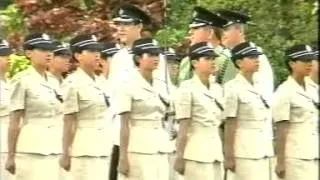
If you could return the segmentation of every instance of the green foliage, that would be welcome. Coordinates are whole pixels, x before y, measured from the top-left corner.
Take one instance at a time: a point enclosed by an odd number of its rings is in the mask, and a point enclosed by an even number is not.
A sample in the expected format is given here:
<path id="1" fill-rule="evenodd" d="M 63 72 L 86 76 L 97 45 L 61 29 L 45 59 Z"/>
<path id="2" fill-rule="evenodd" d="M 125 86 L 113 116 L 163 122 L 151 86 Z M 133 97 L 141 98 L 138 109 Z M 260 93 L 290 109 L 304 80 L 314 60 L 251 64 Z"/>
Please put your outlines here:
<path id="1" fill-rule="evenodd" d="M 257 26 L 249 26 L 247 32 L 247 39 L 262 47 L 265 53 L 268 57 L 273 67 L 276 79 L 275 85 L 277 85 L 287 78 L 288 72 L 284 64 L 283 58 L 284 54 L 283 53 L 286 48 L 296 43 L 306 43 L 308 44 L 318 39 L 318 19 L 317 15 L 318 5 L 317 1 L 311 0 L 273 0 L 271 1 L 259 0 L 197 0 L 197 1 L 191 0 L 171 0 L 170 5 L 171 7 L 168 12 L 168 17 L 167 28 L 158 32 L 157 36 L 159 41 L 171 45 L 179 44 L 187 35 L 187 28 L 191 18 L 190 16 L 193 8 L 196 5 L 201 6 L 213 11 L 220 8 L 237 10 L 241 10 L 252 15 L 253 21 Z M 168 38 L 165 42 L 164 38 Z"/>
<path id="2" fill-rule="evenodd" d="M 13 54 L 10 57 L 11 65 L 9 73 L 9 77 L 11 78 L 12 77 L 17 73 L 22 71 L 26 69 L 30 66 L 30 62 L 25 56 L 21 56 Z"/>
<path id="3" fill-rule="evenodd" d="M 0 25 L 6 36 L 9 36 L 15 34 L 15 33 L 24 34 L 26 31 L 24 20 L 24 17 L 22 13 L 17 7 L 15 4 L 11 4 L 13 5 L 9 5 L 6 9 L 0 11 L 0 18 L 1 20 Z"/>
<path id="4" fill-rule="evenodd" d="M 188 32 L 188 24 L 190 21 L 192 13 L 191 14 L 192 10 L 196 3 L 196 0 L 170 0 L 169 3 L 169 7 L 167 10 L 166 17 L 165 28 L 157 32 L 156 38 L 159 42 L 161 45 L 170 46 L 179 46 L 184 40 L 187 36 Z"/>
<path id="5" fill-rule="evenodd" d="M 247 39 L 255 43 L 263 48 L 273 67 L 276 79 L 276 85 L 285 79 L 288 74 L 283 61 L 283 53 L 286 48 L 296 43 L 309 43 L 318 40 L 318 9 L 319 3 L 315 0 L 271 0 L 269 1 L 263 0 L 177 0 L 166 0 L 169 5 L 166 14 L 166 18 L 165 27 L 161 30 L 157 32 L 156 38 L 162 45 L 179 47 L 188 35 L 188 25 L 190 21 L 193 7 L 197 5 L 204 7 L 213 11 L 220 8 L 239 10 L 244 10 L 252 15 L 253 21 L 257 26 L 249 26 L 247 32 Z M 6 36 L 14 35 L 15 33 L 24 34 L 27 32 L 23 15 L 16 5 L 12 4 L 5 9 L 0 11 L 0 25 Z M 10 76 L 26 68 L 29 62 L 25 57 L 13 55 L 12 58 L 13 62 Z M 72 0 L 83 10 L 90 10 L 95 9 L 100 0 Z M 70 37 L 64 37 L 66 40 Z"/>

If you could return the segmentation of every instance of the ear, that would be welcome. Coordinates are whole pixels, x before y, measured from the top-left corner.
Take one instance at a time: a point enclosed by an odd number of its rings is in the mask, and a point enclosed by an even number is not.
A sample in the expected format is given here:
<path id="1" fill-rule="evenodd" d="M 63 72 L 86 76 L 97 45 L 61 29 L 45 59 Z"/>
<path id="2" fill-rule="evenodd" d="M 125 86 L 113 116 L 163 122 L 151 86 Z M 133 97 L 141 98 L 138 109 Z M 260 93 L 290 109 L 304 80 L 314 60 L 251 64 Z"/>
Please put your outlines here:
<path id="1" fill-rule="evenodd" d="M 136 25 L 139 31 L 142 32 L 143 26 L 143 25 L 144 24 L 140 23 Z"/>
<path id="2" fill-rule="evenodd" d="M 191 64 L 194 68 L 197 67 L 198 63 L 198 61 L 197 60 L 193 60 L 192 59 Z"/>
<path id="3" fill-rule="evenodd" d="M 137 66 L 141 65 L 140 64 L 141 56 L 137 55 L 134 55 L 133 60 L 134 60 L 134 64 Z"/>
<path id="4" fill-rule="evenodd" d="M 77 60 L 79 61 L 81 58 L 81 53 L 75 53 L 74 56 L 76 59 Z"/>
<path id="5" fill-rule="evenodd" d="M 213 39 L 214 33 L 214 29 L 212 28 L 210 28 L 209 33 L 209 37 L 208 38 L 209 40 Z"/>
<path id="6" fill-rule="evenodd" d="M 296 63 L 294 61 L 290 61 L 289 64 L 289 65 L 292 69 L 292 66 Z"/>
<path id="7" fill-rule="evenodd" d="M 31 58 L 30 57 L 32 53 L 32 51 L 31 50 L 27 50 L 26 49 L 25 54 L 27 58 Z"/>
<path id="8" fill-rule="evenodd" d="M 239 60 L 235 60 L 237 61 L 235 62 L 238 67 L 239 67 L 240 69 L 242 60 L 238 59 Z"/>

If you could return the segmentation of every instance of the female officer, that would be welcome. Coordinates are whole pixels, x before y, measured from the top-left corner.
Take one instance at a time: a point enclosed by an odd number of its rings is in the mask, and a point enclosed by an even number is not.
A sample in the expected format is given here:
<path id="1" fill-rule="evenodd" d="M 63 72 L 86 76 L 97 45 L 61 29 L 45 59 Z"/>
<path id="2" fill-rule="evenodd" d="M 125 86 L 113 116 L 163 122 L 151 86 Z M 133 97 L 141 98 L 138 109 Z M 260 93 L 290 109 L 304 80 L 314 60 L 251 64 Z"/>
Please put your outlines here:
<path id="1" fill-rule="evenodd" d="M 120 50 L 120 45 L 110 42 L 106 42 L 108 43 L 103 43 L 103 48 L 101 52 L 100 64 L 101 66 L 101 73 L 100 77 L 99 77 L 106 94 L 111 97 L 110 98 L 110 103 L 112 103 L 112 99 L 115 92 L 113 92 L 114 88 L 112 88 L 110 80 L 108 79 L 109 75 L 109 67 L 114 55 Z M 110 156 L 109 178 L 111 180 L 116 180 L 117 178 L 117 169 L 119 157 L 119 149 L 114 146 L 112 148 L 112 152 Z M 115 135 L 118 133 L 118 123 L 112 122 L 116 119 L 113 118 L 112 111 L 113 106 L 112 105 L 107 113 L 106 120 L 111 123 L 112 127 L 112 131 L 110 131 L 110 135 L 113 137 L 120 137 Z"/>
<path id="2" fill-rule="evenodd" d="M 104 79 L 108 79 L 109 71 L 110 61 L 111 61 L 113 56 L 120 50 L 120 45 L 115 43 L 109 42 L 108 43 L 104 43 L 102 44 L 103 48 L 101 52 L 101 59 L 100 63 L 102 68 L 101 69 L 102 73 L 101 74 Z"/>
<path id="3" fill-rule="evenodd" d="M 103 90 L 94 73 L 99 64 L 101 47 L 94 35 L 85 34 L 77 36 L 71 40 L 70 45 L 74 57 L 79 63 L 79 68 L 66 79 L 62 86 L 64 105 L 63 155 L 60 161 L 60 166 L 64 169 L 70 172 L 72 179 L 77 180 L 104 180 L 108 178 L 108 158 L 110 154 L 111 146 L 111 138 L 108 133 L 109 127 L 105 117 L 106 111 L 110 104 L 109 99 Z"/>
<path id="4" fill-rule="evenodd" d="M 48 77 L 54 81 L 55 83 L 53 84 L 56 89 L 60 89 L 60 85 L 62 84 L 64 78 L 63 77 L 63 73 L 66 73 L 70 67 L 70 61 L 72 56 L 71 52 L 66 44 L 63 44 L 59 42 L 55 42 L 55 49 L 53 50 L 53 54 L 54 56 L 52 61 L 50 62 L 49 66 L 48 70 L 49 69 Z"/>
<path id="5" fill-rule="evenodd" d="M 61 111 L 61 103 L 55 95 L 54 90 L 50 85 L 47 77 L 46 70 L 50 61 L 52 61 L 52 54 L 53 46 L 52 41 L 47 34 L 37 33 L 26 36 L 23 46 L 27 57 L 30 59 L 32 66 L 26 70 L 16 75 L 12 81 L 11 99 L 10 109 L 11 111 L 8 138 L 8 156 L 6 168 L 9 172 L 16 175 L 16 179 L 26 180 L 45 179 L 55 180 L 59 179 L 59 175 L 58 156 L 61 152 L 61 131 L 62 120 L 58 118 Z"/>
<path id="6" fill-rule="evenodd" d="M 312 68 L 312 60 L 314 59 L 314 55 L 310 46 L 302 44 L 298 45 L 294 45 L 286 50 L 286 63 L 290 73 L 290 75 L 286 81 L 280 85 L 275 93 L 273 111 L 273 117 L 276 123 L 276 145 L 277 159 L 276 172 L 279 177 L 285 180 L 314 180 L 319 179 L 319 104 L 315 102 L 318 100 L 319 96 L 315 97 L 311 86 L 307 85 L 305 78 L 310 72 Z"/>
<path id="7" fill-rule="evenodd" d="M 153 82 L 152 72 L 158 67 L 160 49 L 155 41 L 150 38 L 136 40 L 133 44 L 132 51 L 134 55 L 134 61 L 138 69 L 133 75 L 128 82 L 125 82 L 123 87 L 117 90 L 115 104 L 116 102 L 115 108 L 117 112 L 121 117 L 120 146 L 120 155 L 118 168 L 121 178 L 133 180 L 166 180 L 169 178 L 168 169 L 168 155 L 160 152 L 161 148 L 165 143 L 169 143 L 169 139 L 166 140 L 163 131 L 163 123 L 162 121 L 165 115 L 165 106 L 161 99 L 162 98 L 153 86 L 154 80 Z"/>
<path id="8" fill-rule="evenodd" d="M 9 85 L 6 78 L 6 73 L 8 72 L 9 68 L 9 56 L 12 52 L 11 48 L 10 48 L 8 43 L 6 40 L 0 39 L 0 139 L 1 142 L 0 147 L 0 159 L 2 163 L 0 163 L 0 179 L 9 179 L 10 174 L 9 176 L 8 172 L 5 172 L 5 167 L 3 166 L 7 155 L 7 131 L 9 123 L 9 97 L 10 99 Z"/>
<path id="9" fill-rule="evenodd" d="M 189 80 L 182 83 L 177 93 L 175 104 L 176 114 L 176 118 L 180 123 L 177 142 L 177 155 L 175 163 L 175 170 L 184 175 L 184 180 L 193 180 L 197 179 L 206 180 L 222 180 L 222 168 L 221 163 L 223 159 L 222 150 L 222 145 L 219 133 L 219 126 L 221 123 L 223 108 L 222 88 L 217 84 L 213 84 L 209 82 L 210 76 L 215 72 L 215 63 L 214 59 L 218 56 L 214 52 L 213 48 L 205 42 L 201 42 L 191 46 L 189 50 L 192 67 L 194 71 L 194 76 Z"/>
<path id="10" fill-rule="evenodd" d="M 258 56 L 262 54 L 257 51 L 256 47 L 251 46 L 250 42 L 244 42 L 232 48 L 232 60 L 234 64 L 240 71 L 238 75 L 232 80 L 226 83 L 225 88 L 226 103 L 225 110 L 226 122 L 224 135 L 225 165 L 226 169 L 235 172 L 235 177 L 240 180 L 256 180 L 258 176 L 262 180 L 267 180 L 271 179 L 270 163 L 270 159 L 273 155 L 272 141 L 268 135 L 272 126 L 270 125 L 271 121 L 267 121 L 271 114 L 268 103 L 262 95 L 262 93 L 258 88 L 260 82 L 253 81 L 253 74 L 258 71 L 259 65 Z"/>

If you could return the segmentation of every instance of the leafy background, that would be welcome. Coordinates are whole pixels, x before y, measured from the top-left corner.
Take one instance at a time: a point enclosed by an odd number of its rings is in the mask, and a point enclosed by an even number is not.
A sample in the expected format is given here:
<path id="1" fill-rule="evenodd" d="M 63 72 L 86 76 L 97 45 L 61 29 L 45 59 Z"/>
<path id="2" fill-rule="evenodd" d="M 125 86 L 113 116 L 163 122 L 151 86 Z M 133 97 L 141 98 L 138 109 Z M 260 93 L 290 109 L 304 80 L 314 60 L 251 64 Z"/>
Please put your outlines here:
<path id="1" fill-rule="evenodd" d="M 312 0 L 205 0 L 100 0 L 0 0 L 0 18 L 0 35 L 5 37 L 10 40 L 14 47 L 19 51 L 23 36 L 28 32 L 40 30 L 54 35 L 58 38 L 67 40 L 76 34 L 90 32 L 97 33 L 102 41 L 113 40 L 113 36 L 114 30 L 109 22 L 115 9 L 123 2 L 134 4 L 142 8 L 151 14 L 155 20 L 153 26 L 147 27 L 146 30 L 151 32 L 161 44 L 175 47 L 182 51 L 186 46 L 186 42 L 185 38 L 188 33 L 188 25 L 193 7 L 197 5 L 202 6 L 213 11 L 216 9 L 224 8 L 238 10 L 251 14 L 256 25 L 247 27 L 247 38 L 263 48 L 269 59 L 273 67 L 276 79 L 276 86 L 285 79 L 288 74 L 283 62 L 283 50 L 296 43 L 304 43 L 309 44 L 318 41 L 318 1 Z M 14 63 L 11 69 L 10 76 L 11 76 L 25 68 L 29 62 L 23 57 L 15 55 L 12 58 Z"/>

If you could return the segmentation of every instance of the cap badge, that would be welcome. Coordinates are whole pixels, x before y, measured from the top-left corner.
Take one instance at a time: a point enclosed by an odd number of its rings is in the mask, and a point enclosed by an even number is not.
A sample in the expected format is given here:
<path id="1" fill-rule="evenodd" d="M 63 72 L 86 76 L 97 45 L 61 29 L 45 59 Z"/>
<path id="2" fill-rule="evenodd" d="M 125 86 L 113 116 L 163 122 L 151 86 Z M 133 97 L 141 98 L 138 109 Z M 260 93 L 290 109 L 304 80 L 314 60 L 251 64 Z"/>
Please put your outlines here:
<path id="1" fill-rule="evenodd" d="M 66 48 L 70 46 L 69 45 L 68 43 L 62 43 L 62 45 L 61 43 L 62 47 Z"/>
<path id="2" fill-rule="evenodd" d="M 306 50 L 309 52 L 313 51 L 312 50 L 312 48 L 308 45 L 306 45 Z"/>
<path id="3" fill-rule="evenodd" d="M 97 37 L 94 35 L 91 36 L 92 40 L 97 41 Z"/>
<path id="4" fill-rule="evenodd" d="M 167 50 L 171 53 L 175 53 L 174 49 L 170 48 Z"/>
<path id="5" fill-rule="evenodd" d="M 192 16 L 194 18 L 199 14 L 195 11 Z"/>
<path id="6" fill-rule="evenodd" d="M 121 10 L 120 8 L 119 13 L 120 16 L 124 14 L 124 10 L 122 8 Z"/>
<path id="7" fill-rule="evenodd" d="M 8 41 L 4 40 L 2 42 L 3 45 L 8 46 L 9 46 L 9 45 Z"/>
<path id="8" fill-rule="evenodd" d="M 42 34 L 42 38 L 45 40 L 50 40 L 50 36 L 47 34 Z"/>
<path id="9" fill-rule="evenodd" d="M 213 48 L 213 45 L 211 43 L 207 43 L 207 46 L 211 48 Z"/>
<path id="10" fill-rule="evenodd" d="M 153 39 L 152 42 L 153 45 L 158 46 L 158 42 L 157 41 Z"/>

